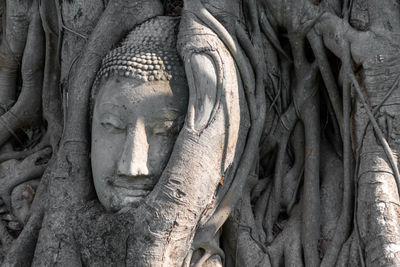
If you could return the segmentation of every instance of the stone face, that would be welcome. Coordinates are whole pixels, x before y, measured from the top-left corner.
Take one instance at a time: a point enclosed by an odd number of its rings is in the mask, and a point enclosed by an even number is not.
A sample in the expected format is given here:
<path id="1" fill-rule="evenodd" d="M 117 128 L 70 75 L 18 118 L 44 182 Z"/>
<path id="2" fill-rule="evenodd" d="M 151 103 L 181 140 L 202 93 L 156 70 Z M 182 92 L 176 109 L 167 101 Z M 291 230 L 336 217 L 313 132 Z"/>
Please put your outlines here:
<path id="1" fill-rule="evenodd" d="M 115 211 L 140 201 L 153 189 L 167 163 L 177 136 L 182 126 L 186 111 L 188 91 L 186 85 L 176 86 L 172 90 L 172 85 L 166 81 L 144 82 L 129 78 L 112 77 L 101 85 L 99 93 L 96 99 L 93 115 L 92 132 L 92 148 L 91 155 L 93 178 L 97 194 L 101 203 L 109 210 Z"/>

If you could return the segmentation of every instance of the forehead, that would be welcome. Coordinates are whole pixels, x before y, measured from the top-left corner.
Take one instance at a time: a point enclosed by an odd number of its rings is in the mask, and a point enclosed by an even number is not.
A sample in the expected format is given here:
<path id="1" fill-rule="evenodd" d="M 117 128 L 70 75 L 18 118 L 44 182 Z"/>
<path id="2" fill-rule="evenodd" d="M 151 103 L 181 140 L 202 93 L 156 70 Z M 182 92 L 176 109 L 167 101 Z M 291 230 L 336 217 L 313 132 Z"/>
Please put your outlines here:
<path id="1" fill-rule="evenodd" d="M 159 107 L 169 107 L 183 111 L 186 109 L 187 101 L 187 92 L 186 88 L 182 88 L 172 87 L 169 81 L 164 81 L 144 82 L 133 79 L 120 77 L 114 77 L 105 81 L 101 84 L 98 96 L 96 100 L 96 104 L 100 104 L 106 102 L 122 106 L 131 107 L 135 105 L 139 105 L 151 109 L 156 109 Z"/>

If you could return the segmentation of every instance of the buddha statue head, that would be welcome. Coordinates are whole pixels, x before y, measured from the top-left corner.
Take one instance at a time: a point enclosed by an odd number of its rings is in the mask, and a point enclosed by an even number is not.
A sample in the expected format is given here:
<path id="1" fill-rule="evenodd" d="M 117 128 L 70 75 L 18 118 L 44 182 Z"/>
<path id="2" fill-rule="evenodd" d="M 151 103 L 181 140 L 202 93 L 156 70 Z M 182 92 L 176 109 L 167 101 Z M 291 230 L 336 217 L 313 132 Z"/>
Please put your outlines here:
<path id="1" fill-rule="evenodd" d="M 161 175 L 168 161 L 178 134 L 183 124 L 186 113 L 188 97 L 188 89 L 185 72 L 176 49 L 176 39 L 179 23 L 179 18 L 166 17 L 156 17 L 138 26 L 123 40 L 121 44 L 110 52 L 103 60 L 95 82 L 92 94 L 92 132 L 91 161 L 94 183 L 99 200 L 107 210 L 116 211 L 124 207 L 136 205 L 150 193 Z"/>

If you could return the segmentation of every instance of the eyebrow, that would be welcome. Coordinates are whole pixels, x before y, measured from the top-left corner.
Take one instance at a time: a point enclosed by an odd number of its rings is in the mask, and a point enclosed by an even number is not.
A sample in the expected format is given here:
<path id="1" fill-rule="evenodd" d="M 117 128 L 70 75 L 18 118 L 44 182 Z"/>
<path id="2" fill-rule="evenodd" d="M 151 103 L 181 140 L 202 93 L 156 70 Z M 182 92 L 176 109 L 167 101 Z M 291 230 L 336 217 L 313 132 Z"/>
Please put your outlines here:
<path id="1" fill-rule="evenodd" d="M 148 118 L 153 121 L 167 120 L 172 121 L 176 120 L 181 117 L 185 116 L 185 112 L 179 109 L 175 108 L 162 108 L 161 110 L 162 112 L 160 116 L 151 116 L 151 114 L 147 114 L 152 117 Z M 125 118 L 127 109 L 122 107 L 122 106 L 109 102 L 104 102 L 106 103 L 101 103 L 100 106 L 103 109 L 107 109 L 103 111 Z"/>
<path id="2" fill-rule="evenodd" d="M 102 113 L 107 112 L 105 113 L 110 113 L 116 116 L 122 117 L 126 117 L 125 116 L 126 109 L 120 106 L 110 102 L 104 102 L 106 103 L 101 103 L 99 106 L 99 108 Z"/>
<path id="3" fill-rule="evenodd" d="M 101 102 L 100 107 L 108 109 L 112 109 L 112 110 L 116 109 L 120 111 L 124 111 L 127 110 L 123 108 L 119 105 L 117 105 L 113 103 L 109 102 L 104 102 L 106 103 L 102 103 Z"/>

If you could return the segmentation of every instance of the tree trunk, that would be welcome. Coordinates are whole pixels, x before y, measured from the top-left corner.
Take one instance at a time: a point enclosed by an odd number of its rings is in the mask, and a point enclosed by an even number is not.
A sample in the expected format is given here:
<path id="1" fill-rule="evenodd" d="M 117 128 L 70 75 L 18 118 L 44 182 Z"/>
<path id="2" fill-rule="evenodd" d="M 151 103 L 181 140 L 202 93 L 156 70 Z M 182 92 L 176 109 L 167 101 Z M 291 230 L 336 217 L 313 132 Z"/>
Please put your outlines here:
<path id="1" fill-rule="evenodd" d="M 0 55 L 0 234 L 2 266 L 346 266 L 400 266 L 399 209 L 400 174 L 398 169 L 400 94 L 400 61 L 399 57 L 400 7 L 396 0 L 322 0 L 318 1 L 298 0 L 202 0 L 82 0 L 26 1 L 0 0 L 2 21 Z M 177 132 L 173 147 L 160 176 L 149 192 L 136 203 L 127 205 L 118 211 L 107 210 L 97 196 L 91 168 L 90 128 L 95 97 L 93 91 L 106 79 L 114 80 L 117 86 L 133 72 L 147 80 L 139 85 L 157 95 L 158 71 L 166 73 L 164 82 L 176 93 L 172 74 L 178 67 L 173 64 L 182 64 L 189 97 L 185 118 L 152 123 L 138 140 L 148 147 L 152 146 L 151 140 L 166 140 L 172 133 L 164 133 L 166 127 Z M 140 31 L 159 16 L 179 17 L 180 25 L 175 34 L 177 60 L 157 50 L 154 54 L 142 54 L 140 43 L 123 51 L 117 47 L 134 28 L 140 34 L 130 37 L 144 42 L 149 50 L 163 33 L 164 27 Z M 124 118 L 138 115 L 117 113 L 103 115 L 102 126 L 114 139 L 131 125 L 121 126 Z M 147 167 L 166 151 L 158 151 L 156 156 L 148 152 Z M 130 183 L 136 179 L 146 181 L 146 174 L 128 176 Z M 116 71 L 102 74 L 110 63 L 115 64 Z M 143 95 L 124 96 L 121 101 L 133 101 Z M 116 47 L 119 52 L 110 55 L 111 63 L 102 60 Z M 155 106 L 145 116 L 153 116 L 160 107 Z M 154 76 L 145 76 L 153 70 Z"/>

